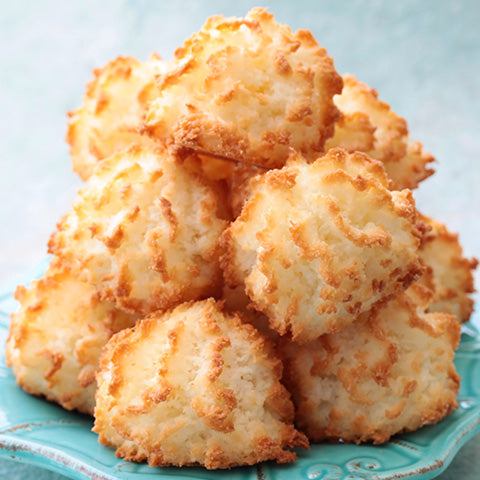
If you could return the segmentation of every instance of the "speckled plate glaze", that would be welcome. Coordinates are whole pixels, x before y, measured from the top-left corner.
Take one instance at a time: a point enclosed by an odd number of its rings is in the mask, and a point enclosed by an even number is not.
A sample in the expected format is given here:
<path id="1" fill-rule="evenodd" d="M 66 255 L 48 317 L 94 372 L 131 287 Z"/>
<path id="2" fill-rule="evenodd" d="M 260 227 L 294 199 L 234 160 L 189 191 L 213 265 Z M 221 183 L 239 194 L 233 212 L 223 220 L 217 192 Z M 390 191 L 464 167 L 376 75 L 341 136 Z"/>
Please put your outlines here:
<path id="1" fill-rule="evenodd" d="M 310 451 L 298 451 L 299 458 L 296 463 L 284 466 L 268 463 L 249 468 L 239 468 L 228 471 L 209 471 L 198 468 L 151 468 L 146 465 L 129 463 L 116 458 L 112 450 L 98 444 L 96 434 L 91 432 L 92 418 L 66 411 L 55 405 L 26 394 L 16 385 L 14 376 L 5 364 L 4 347 L 8 331 L 9 313 L 17 308 L 10 291 L 0 296 L 0 457 L 32 464 L 58 472 L 75 479 L 110 480 L 118 479 L 139 480 L 177 478 L 181 479 L 286 480 L 320 479 L 325 480 L 383 480 L 392 479 L 426 480 L 436 477 L 449 465 L 459 448 L 480 431 L 480 335 L 478 314 L 476 319 L 463 327 L 461 344 L 456 356 L 455 364 L 463 380 L 459 397 L 460 408 L 439 424 L 423 428 L 419 431 L 397 437 L 392 441 L 382 446 L 331 444 L 314 445 Z M 38 267 L 29 279 L 40 275 L 45 269 L 46 263 Z"/>

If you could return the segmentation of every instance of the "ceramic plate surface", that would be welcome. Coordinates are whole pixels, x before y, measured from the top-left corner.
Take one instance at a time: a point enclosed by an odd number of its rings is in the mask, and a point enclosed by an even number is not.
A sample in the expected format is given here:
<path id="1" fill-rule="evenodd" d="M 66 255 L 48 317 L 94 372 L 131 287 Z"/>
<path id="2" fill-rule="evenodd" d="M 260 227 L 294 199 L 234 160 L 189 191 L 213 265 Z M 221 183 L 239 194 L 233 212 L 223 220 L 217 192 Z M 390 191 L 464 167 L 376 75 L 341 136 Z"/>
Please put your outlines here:
<path id="1" fill-rule="evenodd" d="M 16 385 L 14 376 L 5 364 L 4 347 L 8 331 L 9 313 L 17 308 L 10 291 L 0 296 L 0 456 L 50 469 L 75 479 L 109 480 L 118 479 L 138 480 L 159 479 L 172 479 L 287 480 L 319 479 L 326 480 L 378 480 L 395 479 L 424 480 L 433 478 L 441 473 L 449 464 L 461 446 L 480 431 L 480 344 L 479 317 L 463 327 L 461 344 L 456 356 L 455 363 L 462 380 L 459 398 L 460 408 L 439 424 L 423 428 L 419 431 L 397 437 L 392 441 L 382 446 L 330 444 L 313 445 L 310 451 L 299 451 L 299 460 L 293 464 L 282 466 L 267 462 L 258 467 L 239 468 L 228 471 L 209 471 L 198 468 L 151 468 L 146 465 L 126 462 L 116 458 L 113 451 L 97 443 L 97 435 L 91 432 L 92 421 L 89 417 L 66 411 L 55 405 L 26 394 Z M 39 276 L 45 269 L 45 263 L 32 276 Z"/>

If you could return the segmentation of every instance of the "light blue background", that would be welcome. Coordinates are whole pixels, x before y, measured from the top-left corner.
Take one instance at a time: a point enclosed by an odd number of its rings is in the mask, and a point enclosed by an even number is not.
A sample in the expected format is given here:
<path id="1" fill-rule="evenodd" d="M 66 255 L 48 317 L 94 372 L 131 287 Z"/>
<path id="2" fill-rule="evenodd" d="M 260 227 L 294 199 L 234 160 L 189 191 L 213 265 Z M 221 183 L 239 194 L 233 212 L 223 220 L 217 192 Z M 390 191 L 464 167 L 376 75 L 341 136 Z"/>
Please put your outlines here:
<path id="1" fill-rule="evenodd" d="M 210 14 L 243 15 L 257 1 L 112 1 L 2 1 L 0 5 L 0 216 L 0 288 L 14 284 L 45 256 L 47 239 L 62 214 L 66 212 L 81 182 L 71 173 L 65 137 L 65 112 L 79 105 L 92 69 L 119 55 L 134 55 L 143 60 L 154 50 L 166 59 Z M 407 118 L 412 137 L 421 141 L 438 160 L 435 176 L 424 182 L 415 195 L 421 210 L 447 223 L 452 230 L 459 232 L 467 255 L 480 255 L 480 93 L 480 2 L 474 0 L 452 1 L 297 1 L 265 1 L 280 22 L 290 24 L 293 29 L 308 27 L 334 58 L 339 73 L 350 72 L 379 90 L 381 98 L 389 102 L 396 112 Z M 480 478 L 480 440 L 479 436 L 463 448 L 451 466 L 440 478 L 471 480 Z M 45 480 L 60 479 L 60 475 L 0 460 L 0 478 Z"/>

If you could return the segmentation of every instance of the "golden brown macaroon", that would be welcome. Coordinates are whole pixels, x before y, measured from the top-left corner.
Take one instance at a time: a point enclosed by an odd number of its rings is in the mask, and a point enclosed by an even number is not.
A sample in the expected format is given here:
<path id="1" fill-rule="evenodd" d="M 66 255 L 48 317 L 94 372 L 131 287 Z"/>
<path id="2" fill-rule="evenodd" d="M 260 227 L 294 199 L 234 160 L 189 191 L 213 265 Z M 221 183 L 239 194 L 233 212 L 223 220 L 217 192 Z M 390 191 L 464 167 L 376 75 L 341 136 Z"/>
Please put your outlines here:
<path id="1" fill-rule="evenodd" d="M 419 251 L 420 257 L 427 266 L 427 271 L 418 282 L 434 291 L 433 302 L 429 305 L 428 312 L 441 312 L 450 314 L 455 316 L 459 322 L 467 322 L 472 314 L 474 306 L 474 300 L 468 296 L 475 291 L 472 271 L 478 266 L 477 258 L 468 259 L 463 256 L 462 248 L 459 242 L 458 235 L 450 232 L 445 225 L 435 220 L 422 215 L 420 219 L 432 228 L 425 237 Z"/>
<path id="2" fill-rule="evenodd" d="M 149 137 L 138 133 L 138 127 L 142 121 L 147 102 L 155 96 L 155 76 L 165 70 L 165 64 L 154 54 L 144 63 L 132 57 L 120 57 L 108 63 L 102 68 L 94 70 L 94 78 L 87 86 L 82 106 L 69 113 L 70 119 L 68 124 L 67 141 L 70 145 L 73 169 L 84 180 L 88 179 L 99 161 L 134 144 L 149 144 L 153 143 Z"/>
<path id="3" fill-rule="evenodd" d="M 429 164 L 434 161 L 433 156 L 423 151 L 422 146 L 419 142 L 412 142 L 408 135 L 407 121 L 391 110 L 390 106 L 379 99 L 377 91 L 360 82 L 353 75 L 343 75 L 344 86 L 341 94 L 334 97 L 335 103 L 342 114 L 340 121 L 336 124 L 334 137 L 327 141 L 325 148 L 342 147 L 349 151 L 361 151 L 382 162 L 389 177 L 393 180 L 395 188 L 399 189 L 408 188 L 412 189 L 417 187 L 420 182 L 434 173 L 433 169 L 429 168 Z"/>
<path id="4" fill-rule="evenodd" d="M 294 341 L 303 342 L 314 339 L 325 333 L 338 331 L 353 322 L 359 314 L 370 309 L 378 302 L 397 292 L 405 290 L 424 271 L 417 253 L 422 232 L 416 227 L 416 208 L 410 191 L 388 191 L 389 183 L 381 164 L 360 153 L 349 154 L 339 149 L 333 149 L 310 165 L 300 161 L 256 178 L 251 195 L 240 215 L 223 234 L 222 242 L 226 251 L 222 258 L 222 265 L 227 283 L 233 287 L 244 284 L 253 306 L 269 317 L 271 327 L 282 335 L 291 331 Z"/>
<path id="5" fill-rule="evenodd" d="M 28 288 L 19 285 L 14 296 L 20 303 L 20 308 L 12 317 L 6 351 L 7 364 L 12 367 L 18 383 L 25 391 L 31 394 L 45 396 L 48 400 L 56 402 L 68 410 L 75 409 L 88 414 L 93 414 L 96 386 L 95 375 L 103 347 L 113 334 L 125 328 L 133 326 L 139 317 L 120 311 L 112 303 L 101 301 L 95 289 L 79 279 L 77 275 L 59 266 L 55 258 L 50 267 L 41 279 L 33 281 Z"/>
<path id="6" fill-rule="evenodd" d="M 297 455 L 288 448 L 297 446 L 308 447 L 305 436 L 294 429 L 292 421 L 294 412 L 289 394 L 280 382 L 282 367 L 267 340 L 250 325 L 243 324 L 238 316 L 225 315 L 220 304 L 209 298 L 201 302 L 183 304 L 172 311 L 161 314 L 157 312 L 138 323 L 135 328 L 123 331 L 108 343 L 101 361 L 101 369 L 97 378 L 99 385 L 96 400 L 94 431 L 100 434 L 100 443 L 116 448 L 116 455 L 129 460 L 140 461 L 147 460 L 151 466 L 184 465 L 202 465 L 209 469 L 227 468 L 272 460 L 282 463 L 294 461 Z"/>
<path id="7" fill-rule="evenodd" d="M 168 72 L 158 77 L 159 96 L 149 105 L 144 128 L 154 138 L 196 150 L 272 167 L 282 167 L 288 158 L 289 147 L 293 147 L 307 158 L 312 159 L 322 152 L 325 140 L 332 135 L 338 112 L 333 102 L 333 95 L 341 92 L 342 81 L 325 49 L 321 48 L 308 30 L 299 30 L 293 34 L 288 26 L 278 24 L 272 15 L 262 8 L 254 8 L 243 18 L 210 17 L 200 31 L 192 36 L 175 52 L 175 60 Z"/>
<path id="8" fill-rule="evenodd" d="M 437 423 L 457 407 L 456 395 L 459 387 L 459 379 L 453 363 L 454 353 L 460 337 L 460 326 L 453 316 L 439 313 L 425 314 L 425 302 L 429 300 L 429 290 L 416 286 L 407 293 L 401 293 L 385 305 L 361 316 L 357 321 L 341 332 L 323 336 L 312 342 L 299 346 L 285 340 L 280 351 L 284 359 L 286 385 L 292 394 L 296 408 L 296 424 L 313 442 L 341 439 L 345 442 L 371 442 L 378 444 L 385 442 L 394 434 L 415 430 L 425 425 Z"/>
<path id="9" fill-rule="evenodd" d="M 218 240 L 227 222 L 217 216 L 217 196 L 215 191 L 200 178 L 194 175 L 170 156 L 166 150 L 134 146 L 103 161 L 73 204 L 72 211 L 63 218 L 49 243 L 49 251 L 59 256 L 65 264 L 82 273 L 86 280 L 98 289 L 102 297 L 133 313 L 149 313 L 158 309 L 166 309 L 185 301 L 213 296 L 221 292 L 221 273 L 218 263 Z"/>

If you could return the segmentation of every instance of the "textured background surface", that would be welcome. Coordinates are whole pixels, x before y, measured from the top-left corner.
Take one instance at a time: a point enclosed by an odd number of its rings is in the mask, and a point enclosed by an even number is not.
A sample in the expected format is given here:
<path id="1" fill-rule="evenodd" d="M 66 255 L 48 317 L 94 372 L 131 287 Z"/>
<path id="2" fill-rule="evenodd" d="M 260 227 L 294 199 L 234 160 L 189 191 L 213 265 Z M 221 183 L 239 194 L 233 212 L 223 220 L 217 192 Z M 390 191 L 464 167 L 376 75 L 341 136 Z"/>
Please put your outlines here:
<path id="1" fill-rule="evenodd" d="M 134 55 L 144 60 L 154 50 L 166 59 L 210 14 L 243 15 L 256 1 L 121 1 L 30 1 L 1 2 L 0 29 L 0 223 L 3 233 L 0 239 L 0 288 L 14 284 L 33 266 L 44 258 L 47 239 L 62 214 L 66 212 L 80 183 L 71 172 L 65 136 L 65 112 L 79 105 L 86 82 L 91 79 L 91 70 L 118 55 Z M 452 230 L 459 232 L 467 255 L 480 255 L 480 134 L 480 106 L 478 88 L 480 77 L 480 3 L 475 0 L 429 2 L 413 0 L 399 2 L 365 1 L 297 1 L 265 1 L 280 22 L 290 24 L 293 29 L 309 28 L 334 58 L 339 72 L 350 72 L 379 90 L 381 97 L 408 120 L 412 137 L 421 141 L 438 160 L 436 175 L 423 183 L 415 195 L 422 211 L 447 223 Z M 480 436 L 465 446 L 441 479 L 477 480 L 480 469 Z M 63 477 L 31 467 L 0 461 L 0 478 L 50 480 Z"/>

